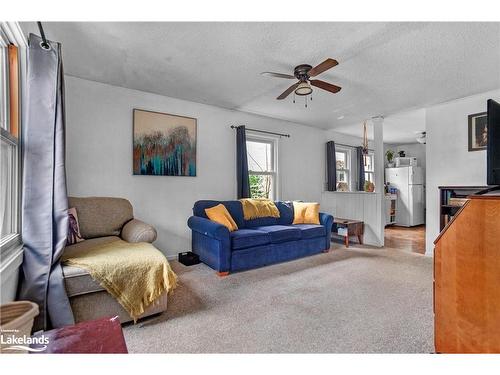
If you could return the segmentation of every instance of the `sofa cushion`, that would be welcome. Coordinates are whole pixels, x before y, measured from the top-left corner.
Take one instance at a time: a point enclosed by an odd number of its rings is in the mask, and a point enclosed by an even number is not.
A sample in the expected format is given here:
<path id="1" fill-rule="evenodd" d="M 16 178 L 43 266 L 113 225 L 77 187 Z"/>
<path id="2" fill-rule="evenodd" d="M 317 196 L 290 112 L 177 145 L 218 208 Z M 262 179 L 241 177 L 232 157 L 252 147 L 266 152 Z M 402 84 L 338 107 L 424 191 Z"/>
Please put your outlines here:
<path id="1" fill-rule="evenodd" d="M 270 243 L 270 237 L 267 232 L 251 229 L 239 229 L 241 230 L 234 231 L 230 233 L 231 239 L 232 249 L 235 250 L 247 248 L 256 246 L 263 245 Z"/>
<path id="2" fill-rule="evenodd" d="M 280 212 L 280 217 L 278 220 L 277 224 L 282 225 L 291 225 L 293 221 L 294 217 L 293 203 L 289 201 L 277 201 L 275 203 L 277 207 Z"/>
<path id="3" fill-rule="evenodd" d="M 68 297 L 101 291 L 105 290 L 98 282 L 94 280 L 86 270 L 77 267 L 65 265 L 63 262 L 62 269 L 66 290 Z M 115 236 L 110 236 L 106 237 L 103 237 L 86 240 L 70 246 L 66 246 L 63 253 L 69 256 L 72 252 L 92 249 L 93 247 L 120 240 L 120 238 Z"/>
<path id="4" fill-rule="evenodd" d="M 326 229 L 323 225 L 309 224 L 297 224 L 292 226 L 299 228 L 301 232 L 302 239 L 307 239 L 326 236 Z"/>
<path id="5" fill-rule="evenodd" d="M 269 233 L 271 243 L 278 243 L 290 241 L 301 240 L 301 230 L 294 226 L 272 225 L 270 226 L 263 226 L 254 228 L 254 229 L 265 232 Z"/>
<path id="6" fill-rule="evenodd" d="M 248 220 L 244 220 L 245 229 L 246 228 L 251 228 L 253 229 L 257 227 L 267 226 L 276 225 L 278 224 L 278 219 L 273 217 L 262 217 L 264 218 L 259 218 Z"/>
<path id="7" fill-rule="evenodd" d="M 293 220 L 293 207 L 292 202 L 275 201 L 275 204 L 281 214 L 279 218 L 270 217 L 260 218 L 249 220 L 244 220 L 245 228 L 253 228 L 262 226 L 279 225 L 290 225 Z"/>

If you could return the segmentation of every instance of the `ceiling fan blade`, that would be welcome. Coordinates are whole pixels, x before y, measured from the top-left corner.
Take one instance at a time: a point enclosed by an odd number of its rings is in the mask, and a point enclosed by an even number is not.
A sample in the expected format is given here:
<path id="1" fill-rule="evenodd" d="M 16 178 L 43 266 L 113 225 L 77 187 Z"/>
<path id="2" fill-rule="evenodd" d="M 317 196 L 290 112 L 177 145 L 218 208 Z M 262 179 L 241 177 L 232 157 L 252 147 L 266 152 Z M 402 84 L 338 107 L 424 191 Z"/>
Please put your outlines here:
<path id="1" fill-rule="evenodd" d="M 284 99 L 291 93 L 299 86 L 300 82 L 297 82 L 297 83 L 291 86 L 286 90 L 279 96 L 278 95 L 277 100 L 281 100 Z"/>
<path id="2" fill-rule="evenodd" d="M 325 71 L 338 65 L 338 63 L 335 59 L 328 58 L 327 59 L 318 65 L 308 71 L 308 76 L 312 77 L 316 76 Z"/>
<path id="3" fill-rule="evenodd" d="M 341 87 L 331 84 L 321 80 L 311 80 L 309 81 L 311 85 L 322 89 L 330 92 L 335 93 L 339 92 L 341 89 Z"/>
<path id="4" fill-rule="evenodd" d="M 261 75 L 265 76 L 281 78 L 290 79 L 295 79 L 296 77 L 292 75 L 280 73 L 270 72 L 262 72 Z"/>

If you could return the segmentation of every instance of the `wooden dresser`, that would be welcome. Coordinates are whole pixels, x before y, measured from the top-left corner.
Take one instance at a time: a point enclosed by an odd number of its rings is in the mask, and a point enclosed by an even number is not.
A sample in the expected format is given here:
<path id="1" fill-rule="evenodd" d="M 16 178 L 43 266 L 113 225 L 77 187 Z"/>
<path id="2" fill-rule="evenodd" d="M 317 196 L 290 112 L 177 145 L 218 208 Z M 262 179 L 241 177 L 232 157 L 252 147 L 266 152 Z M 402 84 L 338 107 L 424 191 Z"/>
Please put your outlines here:
<path id="1" fill-rule="evenodd" d="M 447 225 L 435 241 L 434 264 L 434 292 L 435 350 L 439 353 L 500 353 L 500 196 L 484 195 L 480 196 L 470 196 L 470 200 L 462 207 Z"/>

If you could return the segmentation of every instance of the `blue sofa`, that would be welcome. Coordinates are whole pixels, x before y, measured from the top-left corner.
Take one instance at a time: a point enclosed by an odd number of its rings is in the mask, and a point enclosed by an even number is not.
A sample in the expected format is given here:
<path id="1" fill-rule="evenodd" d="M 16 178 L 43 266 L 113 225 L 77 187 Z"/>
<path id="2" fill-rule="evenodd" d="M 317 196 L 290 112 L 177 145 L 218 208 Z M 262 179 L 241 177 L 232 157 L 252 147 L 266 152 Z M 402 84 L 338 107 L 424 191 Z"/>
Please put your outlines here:
<path id="1" fill-rule="evenodd" d="M 294 215 L 292 202 L 274 202 L 280 212 L 280 218 L 269 217 L 250 220 L 244 220 L 242 205 L 238 200 L 228 201 L 201 200 L 194 203 L 193 214 L 188 221 L 188 225 L 192 232 L 192 251 L 199 255 L 201 261 L 217 271 L 221 276 L 232 272 L 245 270 L 290 260 L 326 251 L 330 249 L 331 230 L 333 222 L 333 218 L 330 214 L 320 213 L 320 225 L 304 224 L 292 225 Z M 221 203 L 225 206 L 238 226 L 239 230 L 231 232 L 223 225 L 209 220 L 205 213 L 205 209 L 213 207 Z"/>

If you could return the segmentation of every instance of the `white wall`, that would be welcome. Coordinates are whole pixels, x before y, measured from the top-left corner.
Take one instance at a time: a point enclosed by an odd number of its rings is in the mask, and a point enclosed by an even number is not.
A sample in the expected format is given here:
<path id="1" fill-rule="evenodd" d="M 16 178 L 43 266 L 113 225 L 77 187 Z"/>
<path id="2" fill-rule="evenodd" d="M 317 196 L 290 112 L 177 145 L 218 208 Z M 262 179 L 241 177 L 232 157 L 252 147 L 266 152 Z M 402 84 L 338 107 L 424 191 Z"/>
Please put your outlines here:
<path id="1" fill-rule="evenodd" d="M 426 236 L 426 253 L 430 256 L 433 252 L 433 242 L 439 233 L 439 197 L 438 186 L 447 185 L 486 185 L 486 151 L 468 152 L 468 115 L 480 112 L 486 111 L 486 101 L 491 98 L 500 101 L 500 89 L 485 93 L 464 98 L 427 108 L 426 119 L 427 143 L 426 147 L 427 155 L 426 165 L 427 175 L 426 203 L 427 209 L 426 221 L 427 225 Z"/>
<path id="2" fill-rule="evenodd" d="M 200 199 L 236 199 L 235 154 L 235 132 L 229 125 L 242 124 L 252 128 L 291 134 L 291 138 L 282 138 L 279 142 L 279 171 L 281 178 L 281 199 L 287 200 L 300 199 L 308 201 L 320 201 L 324 182 L 325 131 L 288 122 L 152 94 L 66 76 L 67 130 L 67 170 L 69 194 L 79 196 L 108 196 L 125 197 L 133 203 L 135 216 L 155 226 L 158 231 L 157 245 L 167 256 L 190 249 L 190 232 L 186 224 L 194 202 Z M 197 161 L 197 177 L 132 176 L 132 108 L 140 108 L 198 118 Z"/>

